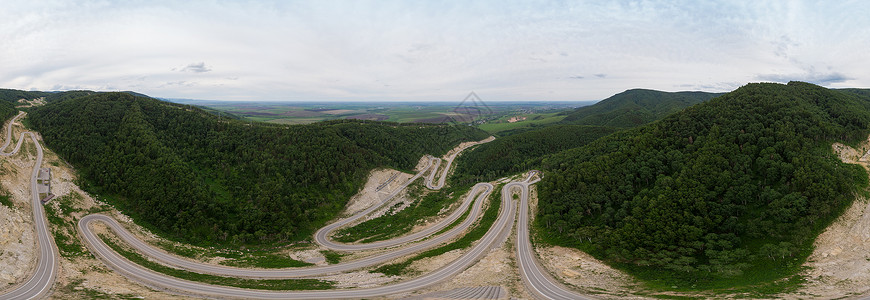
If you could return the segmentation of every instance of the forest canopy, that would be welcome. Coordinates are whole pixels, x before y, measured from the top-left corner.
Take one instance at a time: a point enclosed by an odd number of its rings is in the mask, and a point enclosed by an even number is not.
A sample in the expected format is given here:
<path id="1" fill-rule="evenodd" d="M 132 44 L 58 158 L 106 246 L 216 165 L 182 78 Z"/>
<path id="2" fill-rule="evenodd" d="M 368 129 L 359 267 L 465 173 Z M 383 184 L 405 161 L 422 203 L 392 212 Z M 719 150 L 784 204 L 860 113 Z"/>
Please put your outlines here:
<path id="1" fill-rule="evenodd" d="M 815 237 L 854 200 L 855 193 L 867 186 L 867 174 L 860 166 L 841 163 L 831 149 L 831 143 L 838 141 L 854 144 L 866 139 L 870 125 L 870 101 L 856 94 L 831 90 L 802 82 L 792 82 L 786 85 L 768 83 L 748 85 L 645 126 L 613 134 L 582 147 L 562 152 L 543 159 L 544 177 L 539 186 L 539 209 L 536 225 L 551 234 L 550 238 L 561 244 L 579 247 L 600 258 L 616 263 L 681 274 L 694 278 L 738 276 L 747 270 L 761 266 L 793 266 L 804 261 Z"/>
<path id="2" fill-rule="evenodd" d="M 348 120 L 289 126 L 247 122 L 218 117 L 195 107 L 170 103 L 126 93 L 99 93 L 88 96 L 57 101 L 32 109 L 29 117 L 34 127 L 44 136 L 46 145 L 77 168 L 89 189 L 98 193 L 145 225 L 179 240 L 201 244 L 226 243 L 239 244 L 270 243 L 304 239 L 342 209 L 350 197 L 358 191 L 370 170 L 377 167 L 388 167 L 410 171 L 424 154 L 440 155 L 464 141 L 485 139 L 488 134 L 470 126 L 410 124 Z"/>
<path id="3" fill-rule="evenodd" d="M 721 94 L 701 92 L 668 92 L 640 89 L 631 89 L 615 95 L 592 105 L 578 108 L 568 112 L 560 124 L 545 127 L 503 132 L 500 138 L 492 142 L 478 146 L 477 150 L 469 152 L 460 157 L 457 166 L 458 181 L 466 182 L 487 181 L 540 167 L 541 160 L 545 157 L 566 150 L 581 147 L 599 138 L 618 131 L 643 125 L 658 120 L 692 105 L 703 102 Z"/>
<path id="4" fill-rule="evenodd" d="M 711 99 L 722 94 L 720 93 L 694 92 L 667 92 L 643 89 L 632 89 L 612 96 L 593 105 L 578 108 L 566 115 L 562 122 L 568 124 L 587 125 L 629 128 L 638 126 L 658 120 L 685 108 Z"/>

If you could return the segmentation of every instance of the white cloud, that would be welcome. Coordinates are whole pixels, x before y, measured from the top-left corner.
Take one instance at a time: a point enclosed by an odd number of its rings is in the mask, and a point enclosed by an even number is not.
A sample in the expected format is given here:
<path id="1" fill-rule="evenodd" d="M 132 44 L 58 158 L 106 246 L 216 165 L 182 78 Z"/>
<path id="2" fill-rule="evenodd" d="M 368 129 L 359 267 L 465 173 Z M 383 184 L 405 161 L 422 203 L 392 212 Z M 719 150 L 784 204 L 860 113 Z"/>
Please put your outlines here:
<path id="1" fill-rule="evenodd" d="M 181 72 L 203 73 L 212 71 L 210 67 L 206 66 L 204 62 L 199 62 L 201 63 L 192 63 L 180 69 Z"/>
<path id="2" fill-rule="evenodd" d="M 753 81 L 794 78 L 837 87 L 870 85 L 867 70 L 870 65 L 870 19 L 860 15 L 870 7 L 866 1 L 827 3 L 765 1 L 709 3 L 660 1 L 600 2 L 564 4 L 555 3 L 451 2 L 428 3 L 396 1 L 352 2 L 327 2 L 246 1 L 228 2 L 194 1 L 114 2 L 94 1 L 73 3 L 20 1 L 0 10 L 0 86 L 19 89 L 63 87 L 133 90 L 156 96 L 213 99 L 319 100 L 456 100 L 475 90 L 483 99 L 562 100 L 600 99 L 629 88 L 641 87 L 668 90 L 690 87 L 722 91 Z M 818 72 L 812 66 L 825 66 Z"/>

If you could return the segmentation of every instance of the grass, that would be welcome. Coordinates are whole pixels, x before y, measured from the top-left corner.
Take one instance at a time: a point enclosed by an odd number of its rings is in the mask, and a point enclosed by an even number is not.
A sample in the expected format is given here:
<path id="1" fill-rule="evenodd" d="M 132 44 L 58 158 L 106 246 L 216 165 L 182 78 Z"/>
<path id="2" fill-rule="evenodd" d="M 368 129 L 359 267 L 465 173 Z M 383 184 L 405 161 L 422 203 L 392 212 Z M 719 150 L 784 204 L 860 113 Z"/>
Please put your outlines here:
<path id="1" fill-rule="evenodd" d="M 98 290 L 85 288 L 82 284 L 85 280 L 83 279 L 76 279 L 71 281 L 67 284 L 59 288 L 58 292 L 81 299 L 141 299 L 141 297 L 130 294 L 108 294 Z"/>
<path id="2" fill-rule="evenodd" d="M 337 241 L 346 243 L 360 241 L 365 243 L 385 240 L 408 233 L 413 227 L 432 217 L 437 215 L 441 210 L 457 202 L 471 187 L 465 186 L 462 187 L 449 187 L 437 191 L 433 191 L 426 195 L 419 201 L 394 214 L 390 214 L 393 209 L 392 207 L 388 213 L 383 216 L 366 221 L 351 227 L 342 228 L 336 232 L 335 239 Z"/>
<path id="3" fill-rule="evenodd" d="M 241 258 L 223 261 L 220 263 L 223 265 L 242 267 L 271 268 L 279 268 L 300 267 L 311 266 L 313 264 L 292 259 L 287 256 L 271 253 L 256 252 Z"/>
<path id="4" fill-rule="evenodd" d="M 270 268 L 283 268 L 311 266 L 313 264 L 293 259 L 284 255 L 266 251 L 248 251 L 225 249 L 220 249 L 198 248 L 186 246 L 179 246 L 174 243 L 166 241 L 158 241 L 156 246 L 168 252 L 181 256 L 196 259 L 206 257 L 222 257 L 228 259 L 220 262 L 223 265 L 239 267 Z"/>
<path id="5" fill-rule="evenodd" d="M 478 125 L 479 128 L 492 134 L 497 134 L 504 131 L 514 130 L 516 129 L 528 127 L 539 126 L 558 122 L 565 118 L 565 115 L 559 115 L 559 113 L 550 113 L 546 114 L 535 114 L 525 115 L 528 120 L 512 123 L 507 123 L 506 121 L 502 123 L 494 123 L 494 122 Z"/>
<path id="6" fill-rule="evenodd" d="M 490 228 L 497 218 L 500 208 L 501 201 L 500 200 L 501 194 L 500 190 L 497 186 L 495 192 L 490 195 L 490 205 L 485 212 L 483 216 L 476 226 L 468 233 L 459 239 L 449 244 L 433 249 L 426 251 L 400 263 L 384 265 L 373 270 L 370 272 L 382 273 L 386 275 L 402 275 L 408 272 L 407 268 L 411 263 L 425 258 L 438 256 L 447 252 L 458 249 L 463 249 L 469 247 L 473 242 L 478 240 L 483 237 Z"/>
<path id="7" fill-rule="evenodd" d="M 332 282 L 313 279 L 295 279 L 263 280 L 247 279 L 224 277 L 206 274 L 201 274 L 169 267 L 150 261 L 139 254 L 121 246 L 108 237 L 101 234 L 100 237 L 109 247 L 132 262 L 148 269 L 170 276 L 182 279 L 216 285 L 266 290 L 322 290 L 331 289 L 334 287 Z"/>
<path id="8" fill-rule="evenodd" d="M 75 220 L 68 221 L 61 217 L 61 214 L 68 214 L 81 211 L 72 207 L 72 201 L 79 199 L 83 197 L 77 193 L 73 192 L 62 197 L 55 199 L 58 204 L 59 211 L 50 203 L 44 206 L 46 216 L 51 225 L 51 231 L 61 256 L 68 257 L 73 257 L 80 256 L 85 254 L 85 249 L 79 240 L 75 235 Z"/>
<path id="9" fill-rule="evenodd" d="M 3 205 L 13 209 L 14 205 L 11 200 L 9 195 L 4 192 L 1 196 L 0 194 L 0 205 Z"/>
<path id="10" fill-rule="evenodd" d="M 324 250 L 320 252 L 325 256 L 327 263 L 332 264 L 336 264 L 340 263 L 341 259 L 341 258 L 346 255 L 335 251 L 328 250 Z"/>

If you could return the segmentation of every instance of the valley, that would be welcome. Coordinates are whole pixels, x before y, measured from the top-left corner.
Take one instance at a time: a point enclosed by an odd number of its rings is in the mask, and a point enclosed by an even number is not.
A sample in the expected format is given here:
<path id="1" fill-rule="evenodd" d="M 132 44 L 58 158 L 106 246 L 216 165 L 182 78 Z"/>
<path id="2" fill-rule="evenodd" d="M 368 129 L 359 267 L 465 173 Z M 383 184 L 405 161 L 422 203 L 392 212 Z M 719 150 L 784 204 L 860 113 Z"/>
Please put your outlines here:
<path id="1" fill-rule="evenodd" d="M 31 172 L 33 183 L 45 151 L 46 162 L 58 176 L 50 181 L 58 197 L 45 204 L 45 216 L 31 209 L 37 239 L 32 265 L 13 274 L 31 274 L 0 291 L 4 298 L 110 296 L 119 298 L 133 295 L 282 299 L 480 297 L 494 300 L 506 297 L 542 299 L 728 297 L 793 298 L 799 295 L 853 295 L 865 292 L 854 282 L 866 275 L 864 270 L 843 268 L 864 256 L 843 256 L 844 241 L 861 237 L 848 237 L 864 228 L 862 202 L 822 194 L 806 194 L 812 201 L 839 201 L 839 208 L 814 212 L 788 197 L 761 195 L 796 207 L 789 217 L 820 215 L 815 231 L 798 230 L 786 235 L 785 228 L 764 218 L 784 218 L 784 212 L 739 214 L 784 232 L 772 238 L 794 250 L 764 253 L 770 246 L 740 240 L 753 238 L 733 235 L 730 261 L 702 255 L 724 255 L 709 251 L 685 256 L 715 265 L 699 265 L 689 258 L 644 262 L 639 257 L 615 256 L 599 243 L 610 241 L 597 234 L 593 223 L 578 225 L 554 208 L 560 193 L 576 193 L 572 187 L 588 170 L 617 175 L 622 165 L 600 155 L 618 155 L 639 147 L 666 149 L 665 146 L 643 146 L 643 134 L 667 137 L 674 123 L 684 127 L 671 131 L 690 136 L 674 143 L 662 137 L 654 142 L 685 147 L 683 155 L 710 147 L 710 141 L 752 141 L 748 136 L 729 139 L 709 135 L 728 127 L 730 120 L 751 120 L 724 116 L 722 120 L 693 116 L 705 110 L 728 111 L 717 106 L 738 107 L 762 122 L 768 119 L 762 112 L 776 112 L 778 119 L 794 125 L 742 125 L 743 132 L 757 132 L 769 151 L 750 160 L 775 158 L 810 150 L 825 159 L 814 162 L 815 174 L 790 175 L 801 167 L 773 172 L 769 166 L 763 184 L 789 189 L 794 176 L 835 176 L 842 185 L 817 179 L 801 182 L 802 189 L 791 193 L 809 193 L 813 184 L 824 183 L 836 193 L 861 195 L 866 187 L 867 173 L 843 163 L 862 163 L 868 135 L 863 96 L 794 82 L 788 85 L 752 84 L 726 95 L 704 95 L 698 102 L 686 101 L 684 95 L 632 90 L 586 108 L 561 115 L 565 117 L 542 127 L 500 131 L 497 138 L 467 125 L 456 127 L 455 136 L 435 142 L 444 144 L 436 154 L 423 150 L 415 160 L 405 156 L 397 169 L 385 168 L 389 159 L 360 170 L 362 179 L 344 184 L 352 191 L 308 235 L 254 233 L 256 239 L 226 239 L 173 234 L 173 227 L 161 228 L 159 219 L 148 220 L 130 210 L 131 200 L 160 204 L 133 186 L 111 188 L 118 180 L 95 173 L 82 163 L 166 162 L 218 197 L 205 207 L 233 209 L 226 201 L 244 196 L 245 191 L 225 184 L 238 177 L 223 178 L 213 171 L 230 170 L 226 165 L 242 161 L 227 160 L 220 151 L 247 151 L 241 144 L 232 150 L 218 150 L 212 161 L 202 160 L 202 154 L 163 141 L 176 140 L 188 134 L 166 125 L 182 120 L 199 128 L 215 126 L 188 145 L 211 145 L 208 139 L 230 140 L 237 130 L 255 130 L 260 137 L 325 129 L 340 136 L 378 135 L 396 129 L 415 127 L 442 133 L 455 129 L 442 125 L 343 122 L 308 125 L 268 125 L 224 118 L 199 109 L 126 94 L 94 93 L 20 108 L 7 127 L 4 152 L 33 163 L 20 163 L 5 172 L 23 182 Z M 102 134 L 103 142 L 84 141 L 74 137 L 88 136 L 90 128 L 65 128 L 54 132 L 51 124 L 77 119 L 76 113 L 115 115 L 103 121 L 115 128 Z M 653 120 L 638 118 L 638 111 L 619 103 L 651 107 L 638 99 L 675 104 Z M 797 127 L 828 148 L 782 146 L 769 141 L 785 142 L 802 138 L 780 128 Z M 643 174 L 635 175 L 634 187 L 648 185 L 640 197 L 662 189 L 672 169 L 659 169 L 656 181 L 644 181 Z M 12 193 L 12 211 L 21 215 L 20 197 L 33 195 L 30 207 L 42 207 L 36 187 Z M 769 109 L 786 104 L 803 117 L 830 123 L 820 131 L 789 117 L 786 109 Z M 65 159 L 40 145 L 41 140 L 60 149 L 90 149 Z M 135 164 L 116 169 L 118 174 L 160 173 L 161 167 L 137 168 Z M 394 151 L 376 143 L 356 143 L 371 153 Z M 744 155 L 756 155 L 752 144 L 736 144 Z M 785 96 L 785 99 L 766 103 L 765 91 Z M 599 190 L 604 181 L 583 183 L 583 190 Z M 695 196 L 717 192 L 715 185 L 701 190 L 695 185 Z M 680 200 L 692 193 L 671 194 L 658 200 Z M 93 285 L 93 278 L 114 282 L 111 288 Z M 754 206 L 756 210 L 781 208 L 781 203 Z M 138 145 L 100 148 L 111 141 Z M 646 231 L 662 241 L 669 231 Z M 575 206 L 577 194 L 557 203 Z M 335 197 L 305 189 L 308 197 Z M 37 127 L 40 134 L 24 133 L 24 125 Z M 17 247 L 18 256 L 26 261 L 27 247 Z M 639 123 L 612 123 L 624 116 Z M 638 238 L 624 236 L 619 248 Z M 286 155 L 288 149 L 269 150 L 273 155 Z M 636 234 L 636 231 L 608 231 L 608 234 Z M 591 214 L 592 208 L 581 210 L 580 218 Z M 723 241 L 704 240 L 708 248 Z M 828 140 L 842 140 L 846 144 L 834 143 L 833 152 Z M 689 162 L 665 164 L 676 169 Z M 39 230 L 40 219 L 50 231 Z M 593 222 L 603 222 L 608 210 Z M 564 168 L 583 167 L 565 174 Z M 594 163 L 608 162 L 609 170 Z M 785 160 L 795 164 L 808 158 Z M 700 206 L 704 198 L 688 202 Z M 413 137 L 396 132 L 387 135 Z M 701 165 L 728 166 L 706 162 Z"/>

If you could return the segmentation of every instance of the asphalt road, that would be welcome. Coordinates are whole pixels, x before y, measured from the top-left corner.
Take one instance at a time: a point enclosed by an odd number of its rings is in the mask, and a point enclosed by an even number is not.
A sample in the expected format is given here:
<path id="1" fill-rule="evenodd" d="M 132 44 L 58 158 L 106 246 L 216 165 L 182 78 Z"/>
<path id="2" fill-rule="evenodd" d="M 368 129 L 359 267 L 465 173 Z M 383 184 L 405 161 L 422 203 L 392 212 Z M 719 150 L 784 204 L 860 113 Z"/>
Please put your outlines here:
<path id="1" fill-rule="evenodd" d="M 446 178 L 451 167 L 456 157 L 463 151 L 470 147 L 489 142 L 493 141 L 496 138 L 492 137 L 473 143 L 468 144 L 457 151 L 447 158 L 447 163 L 437 184 L 433 184 L 434 178 L 436 175 L 438 166 L 440 166 L 441 158 L 434 158 L 437 162 L 435 163 L 431 173 L 427 179 L 426 184 L 427 188 L 437 190 L 442 188 L 445 184 Z"/>
<path id="2" fill-rule="evenodd" d="M 113 219 L 104 215 L 94 214 L 81 218 L 78 229 L 90 250 L 112 269 L 136 281 L 156 289 L 197 296 L 272 299 L 323 299 L 376 297 L 418 290 L 442 282 L 461 272 L 475 263 L 495 246 L 502 244 L 510 234 L 516 213 L 516 205 L 513 201 L 510 189 L 521 188 L 520 216 L 518 222 L 517 254 L 522 280 L 536 297 L 551 299 L 585 299 L 582 295 L 576 294 L 553 280 L 539 265 L 529 242 L 528 219 L 528 186 L 538 181 L 531 181 L 537 171 L 532 171 L 525 181 L 506 184 L 503 188 L 501 210 L 495 224 L 487 232 L 468 252 L 442 268 L 417 278 L 381 287 L 340 290 L 312 291 L 267 291 L 218 286 L 184 280 L 164 275 L 132 263 L 112 250 L 96 236 L 89 226 L 95 222 L 103 222 L 112 229 L 126 242 L 150 258 L 168 264 L 197 272 L 237 277 L 264 278 L 287 278 L 320 275 L 347 271 L 378 264 L 400 257 L 419 252 L 447 241 L 468 228 L 480 214 L 483 201 L 494 187 L 486 182 L 477 184 L 459 209 L 434 229 L 423 234 L 411 235 L 379 244 L 376 248 L 402 244 L 424 238 L 448 225 L 462 214 L 474 199 L 474 206 L 469 216 L 462 223 L 443 234 L 425 241 L 385 253 L 345 263 L 319 267 L 287 269 L 245 269 L 197 263 L 182 259 L 146 244 L 131 234 Z M 1 295 L 1 299 L 29 299 L 47 296 L 54 282 L 58 254 L 48 229 L 43 207 L 36 191 L 38 171 L 43 159 L 43 150 L 33 133 L 24 132 L 12 152 L 0 154 L 8 156 L 18 152 L 26 135 L 30 136 L 37 148 L 37 157 L 31 178 L 32 204 L 40 254 L 36 271 L 25 283 Z M 431 159 L 429 165 L 389 196 L 381 203 L 350 218 L 331 224 L 332 230 L 355 220 L 377 209 L 429 169 L 432 171 L 426 183 L 427 187 L 438 189 L 444 186 L 444 181 L 455 154 L 449 158 L 438 185 L 432 184 L 438 166 Z M 11 124 L 7 131 L 6 141 L 0 150 L 4 150 L 11 143 Z M 323 241 L 331 230 L 321 229 Z M 351 247 L 360 245 L 343 245 L 340 247 Z M 19 113 L 12 121 L 23 115 Z"/>
<path id="3" fill-rule="evenodd" d="M 425 184 L 429 189 L 438 190 L 444 187 L 446 177 L 454 160 L 463 150 L 473 146 L 493 140 L 489 138 L 482 141 L 469 144 L 457 151 L 447 158 L 447 165 L 443 170 L 438 184 L 433 184 L 434 179 L 442 160 L 439 158 L 430 157 L 429 165 L 394 191 L 378 204 L 371 207 L 348 218 L 343 219 L 323 227 L 315 233 L 315 242 L 328 249 L 340 251 L 356 251 L 377 249 L 391 247 L 405 244 L 426 238 L 446 227 L 461 216 L 467 208 L 471 201 L 471 196 L 464 202 L 460 208 L 455 211 L 444 220 L 419 232 L 393 239 L 388 240 L 362 244 L 346 244 L 333 241 L 329 237 L 334 231 L 359 219 L 369 214 L 382 207 L 414 181 L 422 176 L 425 172 L 429 171 L 430 175 L 425 178 Z M 476 186 L 470 195 L 474 195 L 479 187 Z M 489 189 L 487 193 L 491 192 L 491 185 L 489 185 Z"/>
<path id="4" fill-rule="evenodd" d="M 440 235 L 416 244 L 355 260 L 332 265 L 298 268 L 276 269 L 252 269 L 200 263 L 181 258 L 154 247 L 138 239 L 112 218 L 101 214 L 94 214 L 83 217 L 78 224 L 78 230 L 88 245 L 100 245 L 104 247 L 93 247 L 95 251 L 103 257 L 102 249 L 106 248 L 102 240 L 90 229 L 90 225 L 96 222 L 104 223 L 117 233 L 120 238 L 141 253 L 153 260 L 169 265 L 196 272 L 232 277 L 238 277 L 270 279 L 305 277 L 329 274 L 349 271 L 376 265 L 404 256 L 424 251 L 448 241 L 468 228 L 477 218 L 481 214 L 483 202 L 493 189 L 492 185 L 488 183 L 481 183 L 474 186 L 466 201 L 467 205 L 473 198 L 475 203 L 469 215 L 463 222 Z"/>
<path id="5" fill-rule="evenodd" d="M 592 299 L 576 293 L 559 283 L 542 268 L 536 257 L 529 239 L 529 207 L 528 203 L 529 185 L 535 183 L 540 180 L 529 181 L 537 171 L 532 171 L 526 181 L 520 183 L 516 182 L 506 185 L 506 188 L 512 185 L 521 188 L 520 205 L 518 223 L 516 244 L 518 265 L 523 282 L 531 294 L 538 298 L 545 299 Z"/>
<path id="6" fill-rule="evenodd" d="M 272 291 L 254 290 L 211 285 L 183 280 L 157 273 L 133 263 L 124 258 L 115 252 L 95 236 L 87 226 L 90 221 L 83 219 L 79 224 L 79 230 L 83 233 L 89 248 L 111 268 L 133 280 L 157 289 L 190 295 L 221 298 L 232 297 L 252 299 L 320 299 L 363 298 L 376 297 L 418 290 L 444 281 L 461 272 L 478 261 L 482 257 L 494 246 L 500 245 L 511 231 L 514 220 L 516 206 L 509 193 L 503 193 L 501 208 L 497 221 L 479 241 L 467 252 L 457 259 L 445 266 L 423 276 L 394 284 L 379 287 L 341 290 L 311 291 Z M 257 272 L 253 270 L 242 270 L 246 272 Z"/>
<path id="7" fill-rule="evenodd" d="M 11 156 L 18 152 L 26 136 L 30 137 L 36 148 L 37 155 L 31 178 L 31 192 L 32 196 L 31 203 L 33 214 L 33 219 L 38 239 L 37 247 L 39 251 L 36 270 L 28 280 L 13 289 L 0 294 L 0 299 L 26 299 L 41 298 L 47 296 L 55 280 L 56 269 L 58 264 L 57 259 L 58 254 L 52 238 L 48 230 L 48 226 L 43 207 L 37 191 L 37 175 L 43 159 L 43 150 L 33 133 L 27 132 L 22 133 L 15 148 L 10 153 L 2 153 L 9 146 L 12 136 L 12 123 L 25 112 L 21 112 L 10 121 L 7 131 L 6 141 L 0 149 L 0 155 Z"/>

